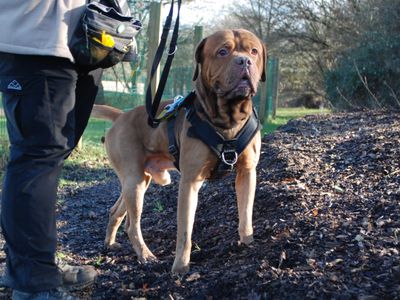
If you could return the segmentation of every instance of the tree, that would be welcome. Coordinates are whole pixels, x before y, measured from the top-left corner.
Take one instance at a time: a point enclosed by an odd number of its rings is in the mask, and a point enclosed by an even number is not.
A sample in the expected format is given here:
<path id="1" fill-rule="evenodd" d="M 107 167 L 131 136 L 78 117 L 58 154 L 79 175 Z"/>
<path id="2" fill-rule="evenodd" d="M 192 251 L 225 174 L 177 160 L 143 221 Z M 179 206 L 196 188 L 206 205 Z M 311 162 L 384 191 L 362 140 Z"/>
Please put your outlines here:
<path id="1" fill-rule="evenodd" d="M 234 8 L 228 24 L 247 28 L 255 32 L 267 43 L 270 54 L 280 57 L 281 67 L 281 95 L 293 95 L 305 92 L 309 92 L 324 96 L 330 80 L 337 77 L 327 76 L 332 70 L 338 66 L 338 61 L 345 55 L 350 53 L 352 49 L 359 47 L 360 51 L 367 48 L 368 43 L 376 41 L 374 49 L 379 49 L 388 56 L 392 55 L 395 51 L 384 51 L 392 48 L 398 51 L 397 46 L 393 39 L 399 31 L 399 1 L 371 0 L 298 0 L 294 1 L 284 0 L 251 0 L 238 7 Z M 360 81 L 363 77 L 358 74 L 354 69 L 354 73 L 359 77 L 358 81 L 365 89 L 366 85 Z M 392 99 L 397 92 L 395 88 L 391 89 Z M 395 59 L 390 63 L 397 66 Z M 385 72 L 389 75 L 394 72 Z M 358 66 L 361 71 L 363 66 Z M 359 64 L 364 63 L 360 59 Z M 373 68 L 382 67 L 378 65 Z M 391 80 L 387 78 L 386 83 Z"/>

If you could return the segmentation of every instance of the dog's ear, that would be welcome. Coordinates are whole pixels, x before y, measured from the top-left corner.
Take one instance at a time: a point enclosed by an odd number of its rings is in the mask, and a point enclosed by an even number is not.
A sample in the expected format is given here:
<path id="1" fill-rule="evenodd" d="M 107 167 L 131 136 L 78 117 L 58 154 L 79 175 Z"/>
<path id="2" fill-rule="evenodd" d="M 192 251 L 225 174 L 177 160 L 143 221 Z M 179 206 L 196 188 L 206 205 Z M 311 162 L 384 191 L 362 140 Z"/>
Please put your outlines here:
<path id="1" fill-rule="evenodd" d="M 202 62 L 203 60 L 202 53 L 203 55 L 203 50 L 206 40 L 206 38 L 199 43 L 196 49 L 195 56 L 195 65 L 196 63 L 195 69 L 192 80 L 194 81 L 197 79 L 199 71 L 199 66 Z"/>
<path id="2" fill-rule="evenodd" d="M 266 66 L 268 58 L 267 50 L 267 46 L 263 43 L 262 42 L 263 48 L 263 68 L 260 81 L 265 82 L 266 80 Z"/>

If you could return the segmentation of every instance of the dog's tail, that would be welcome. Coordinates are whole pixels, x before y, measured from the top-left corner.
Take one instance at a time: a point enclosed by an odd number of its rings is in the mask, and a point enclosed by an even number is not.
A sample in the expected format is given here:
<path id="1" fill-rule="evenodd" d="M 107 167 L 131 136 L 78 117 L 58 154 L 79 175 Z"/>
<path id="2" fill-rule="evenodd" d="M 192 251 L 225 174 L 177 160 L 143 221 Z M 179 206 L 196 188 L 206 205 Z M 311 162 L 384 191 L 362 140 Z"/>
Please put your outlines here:
<path id="1" fill-rule="evenodd" d="M 109 120 L 113 122 L 123 113 L 123 111 L 119 109 L 110 106 L 104 105 L 94 105 L 94 106 L 91 113 L 91 117 Z"/>

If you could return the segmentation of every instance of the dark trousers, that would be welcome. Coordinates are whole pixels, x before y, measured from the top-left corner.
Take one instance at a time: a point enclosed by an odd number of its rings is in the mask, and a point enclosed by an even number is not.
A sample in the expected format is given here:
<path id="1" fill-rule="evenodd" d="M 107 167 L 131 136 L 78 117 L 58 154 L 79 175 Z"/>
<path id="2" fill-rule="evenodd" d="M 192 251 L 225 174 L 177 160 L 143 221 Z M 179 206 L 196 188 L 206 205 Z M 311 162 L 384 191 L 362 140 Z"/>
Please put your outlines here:
<path id="1" fill-rule="evenodd" d="M 0 89 L 2 93 L 4 109 L 7 119 L 7 126 L 10 142 L 10 158 L 5 174 L 2 194 L 1 217 L 1 225 L 6 244 L 6 283 L 13 288 L 21 291 L 32 292 L 47 290 L 60 286 L 63 281 L 55 262 L 55 255 L 57 244 L 55 209 L 58 179 L 64 159 L 69 155 L 79 140 L 87 124 L 101 78 L 101 69 L 87 73 L 79 72 L 69 60 L 58 57 L 18 55 L 0 53 Z"/>

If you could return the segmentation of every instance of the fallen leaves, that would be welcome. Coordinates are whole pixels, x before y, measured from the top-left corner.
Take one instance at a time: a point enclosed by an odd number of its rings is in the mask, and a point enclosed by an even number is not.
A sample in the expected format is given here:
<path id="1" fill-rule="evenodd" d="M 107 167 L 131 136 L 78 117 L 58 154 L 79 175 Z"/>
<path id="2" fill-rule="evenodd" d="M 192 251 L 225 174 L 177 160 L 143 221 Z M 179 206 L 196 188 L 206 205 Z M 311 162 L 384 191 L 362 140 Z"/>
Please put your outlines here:
<path id="1" fill-rule="evenodd" d="M 155 264 L 139 264 L 122 226 L 117 236 L 121 246 L 113 250 L 105 250 L 103 244 L 109 209 L 118 197 L 120 188 L 117 179 L 110 169 L 94 169 L 90 162 L 80 169 L 68 168 L 67 178 L 77 184 L 65 184 L 61 191 L 63 200 L 58 223 L 62 252 L 75 253 L 68 256 L 69 261 L 90 263 L 96 266 L 101 274 L 87 298 L 98 299 L 266 299 L 302 299 L 307 298 L 330 299 L 400 299 L 400 218 L 400 113 L 380 112 L 359 113 L 311 116 L 290 122 L 275 133 L 263 139 L 261 159 L 258 168 L 258 180 L 253 217 L 255 242 L 249 246 L 239 244 L 237 213 L 233 174 L 216 182 L 209 182 L 201 189 L 194 227 L 191 272 L 179 278 L 172 276 L 170 272 L 174 257 L 176 232 L 176 219 L 177 175 L 173 175 L 174 184 L 161 188 L 152 184 L 146 196 L 141 225 L 145 241 L 160 260 Z M 157 203 L 161 203 L 164 210 L 156 213 Z M 95 178 L 86 183 L 83 178 Z"/>

